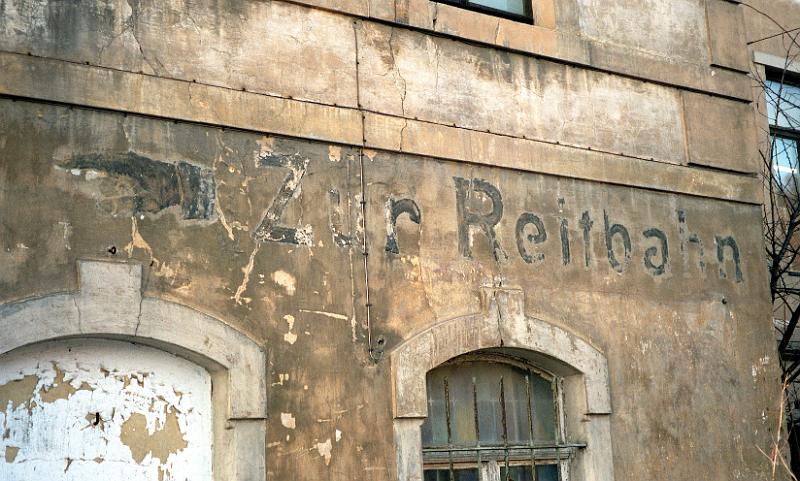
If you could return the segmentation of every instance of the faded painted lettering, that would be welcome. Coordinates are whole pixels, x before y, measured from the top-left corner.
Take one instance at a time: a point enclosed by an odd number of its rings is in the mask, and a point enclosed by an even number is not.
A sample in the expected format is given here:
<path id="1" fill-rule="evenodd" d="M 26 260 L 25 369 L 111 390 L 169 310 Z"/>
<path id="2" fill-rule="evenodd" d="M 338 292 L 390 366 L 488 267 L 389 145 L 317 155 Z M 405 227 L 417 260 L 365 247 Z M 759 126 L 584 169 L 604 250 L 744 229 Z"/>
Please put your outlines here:
<path id="1" fill-rule="evenodd" d="M 495 226 L 499 223 L 503 216 L 503 201 L 499 190 L 487 181 L 480 179 L 466 179 L 458 177 L 453 177 L 456 188 L 456 204 L 458 220 L 458 243 L 459 251 L 463 257 L 472 258 L 471 243 L 471 232 L 474 227 L 485 236 L 497 261 L 506 260 L 507 256 L 498 242 L 495 230 Z M 490 209 L 486 212 L 481 212 L 473 208 L 471 201 L 477 203 L 477 196 L 484 196 L 490 201 Z"/>
<path id="2" fill-rule="evenodd" d="M 658 247 L 653 246 L 646 249 L 644 257 L 644 263 L 647 271 L 655 276 L 663 275 L 666 271 L 669 260 L 668 242 L 665 233 L 659 229 L 655 228 L 649 228 L 643 232 L 643 236 L 647 239 L 655 238 L 660 243 Z M 653 259 L 660 253 L 661 262 L 657 264 L 653 263 Z"/>
<path id="3" fill-rule="evenodd" d="M 545 254 L 540 252 L 533 254 L 529 253 L 528 248 L 528 244 L 540 244 L 547 240 L 547 236 L 544 224 L 537 215 L 526 212 L 520 215 L 516 224 L 516 240 L 518 252 L 524 261 L 529 264 L 544 260 Z M 532 226 L 534 232 L 530 232 Z"/>
<path id="4" fill-rule="evenodd" d="M 615 224 L 609 225 L 609 218 L 608 213 L 604 210 L 603 214 L 604 216 L 605 238 L 609 263 L 614 270 L 621 273 L 631 258 L 631 239 L 628 231 L 626 227 L 620 224 Z M 622 262 L 621 263 L 615 251 L 615 237 L 618 237 L 622 244 L 623 250 Z"/>
<path id="5" fill-rule="evenodd" d="M 417 203 L 410 199 L 401 199 L 397 200 L 389 198 L 386 211 L 387 219 L 387 235 L 385 247 L 385 251 L 394 254 L 400 254 L 399 246 L 397 241 L 396 228 L 397 219 L 403 214 L 408 214 L 409 219 L 416 224 L 421 224 L 421 213 Z"/>
<path id="6" fill-rule="evenodd" d="M 292 198 L 299 194 L 301 182 L 306 172 L 310 159 L 297 155 L 282 155 L 269 153 L 258 157 L 257 166 L 266 167 L 286 168 L 290 171 L 284 178 L 280 188 L 274 200 L 267 210 L 262 220 L 253 233 L 253 237 L 259 242 L 270 241 L 303 245 L 313 245 L 313 232 L 310 226 L 298 227 L 290 227 L 281 223 L 283 212 Z"/>

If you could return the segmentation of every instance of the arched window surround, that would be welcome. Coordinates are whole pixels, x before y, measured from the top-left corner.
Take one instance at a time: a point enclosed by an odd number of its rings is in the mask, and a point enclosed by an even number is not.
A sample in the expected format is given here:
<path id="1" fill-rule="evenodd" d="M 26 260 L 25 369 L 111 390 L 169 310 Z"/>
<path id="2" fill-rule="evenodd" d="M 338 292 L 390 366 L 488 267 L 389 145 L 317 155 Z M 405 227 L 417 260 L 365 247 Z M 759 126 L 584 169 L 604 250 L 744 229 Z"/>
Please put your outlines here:
<path id="1" fill-rule="evenodd" d="M 222 481 L 265 480 L 266 476 L 265 452 L 267 407 L 266 352 L 258 343 L 220 320 L 185 306 L 155 298 L 143 297 L 141 292 L 142 266 L 137 263 L 78 260 L 79 292 L 51 295 L 0 305 L 0 326 L 5 334 L 0 337 L 0 355 L 27 345 L 69 338 L 101 338 L 131 341 L 160 349 L 185 358 L 208 369 L 214 388 L 212 398 L 214 409 L 214 479 Z"/>
<path id="2" fill-rule="evenodd" d="M 458 356 L 476 351 L 497 350 L 515 355 L 563 379 L 566 428 L 571 440 L 585 443 L 586 447 L 573 462 L 570 472 L 574 481 L 610 481 L 614 480 L 610 424 L 611 404 L 607 360 L 599 350 L 574 334 L 545 321 L 524 316 L 524 293 L 517 289 L 487 287 L 482 289 L 482 312 L 439 322 L 412 336 L 395 348 L 390 355 L 392 379 L 393 425 L 398 481 L 423 481 L 422 449 L 420 428 L 427 414 L 426 372 Z"/>

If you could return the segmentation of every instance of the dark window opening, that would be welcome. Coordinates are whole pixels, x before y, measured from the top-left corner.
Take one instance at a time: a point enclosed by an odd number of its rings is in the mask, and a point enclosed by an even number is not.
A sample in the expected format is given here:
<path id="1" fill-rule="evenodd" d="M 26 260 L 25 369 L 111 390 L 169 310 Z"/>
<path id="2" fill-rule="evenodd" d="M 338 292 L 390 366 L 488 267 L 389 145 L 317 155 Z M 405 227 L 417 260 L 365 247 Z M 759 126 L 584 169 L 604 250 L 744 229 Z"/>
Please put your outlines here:
<path id="1" fill-rule="evenodd" d="M 565 478 L 562 472 L 581 445 L 566 442 L 562 423 L 560 383 L 558 379 L 517 360 L 494 355 L 469 355 L 457 358 L 429 372 L 427 377 L 428 415 L 422 427 L 423 456 L 425 481 L 560 481 Z"/>
<path id="2" fill-rule="evenodd" d="M 530 24 L 534 23 L 532 11 L 531 0 L 433 0 L 438 2 L 499 17 Z"/>

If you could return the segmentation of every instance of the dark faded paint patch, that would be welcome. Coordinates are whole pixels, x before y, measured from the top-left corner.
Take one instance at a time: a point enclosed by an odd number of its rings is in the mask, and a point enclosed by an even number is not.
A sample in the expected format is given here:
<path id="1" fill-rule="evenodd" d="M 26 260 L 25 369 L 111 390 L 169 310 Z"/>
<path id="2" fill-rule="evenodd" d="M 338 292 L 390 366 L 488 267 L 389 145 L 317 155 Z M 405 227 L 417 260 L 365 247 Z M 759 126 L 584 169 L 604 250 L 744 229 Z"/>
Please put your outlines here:
<path id="1" fill-rule="evenodd" d="M 213 218 L 215 195 L 215 183 L 211 171 L 185 162 L 170 163 L 151 159 L 132 152 L 121 154 L 108 155 L 102 154 L 79 155 L 60 166 L 66 169 L 92 169 L 112 176 L 129 178 L 135 183 L 136 189 L 133 201 L 135 214 L 156 213 L 173 206 L 180 206 L 183 219 L 194 219 L 207 220 Z"/>

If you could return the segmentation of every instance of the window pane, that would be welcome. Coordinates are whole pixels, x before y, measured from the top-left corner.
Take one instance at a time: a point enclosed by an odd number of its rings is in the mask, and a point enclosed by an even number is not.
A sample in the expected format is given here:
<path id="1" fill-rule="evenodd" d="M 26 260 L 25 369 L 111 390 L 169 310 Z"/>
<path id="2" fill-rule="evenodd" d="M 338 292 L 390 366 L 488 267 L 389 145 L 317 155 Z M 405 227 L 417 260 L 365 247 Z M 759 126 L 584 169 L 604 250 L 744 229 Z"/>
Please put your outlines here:
<path id="1" fill-rule="evenodd" d="M 555 464 L 549 465 L 537 465 L 537 481 L 558 481 L 558 472 Z M 511 481 L 533 481 L 532 472 L 530 466 L 511 466 L 509 476 Z M 424 481 L 450 481 L 449 473 L 448 469 L 424 470 Z M 478 469 L 454 469 L 454 476 L 456 481 L 478 481 Z M 500 480 L 505 481 L 505 475 L 506 471 L 504 466 L 500 466 Z"/>
<path id="2" fill-rule="evenodd" d="M 531 466 L 513 466 L 509 468 L 510 475 L 509 477 L 510 481 L 533 481 Z M 558 472 L 555 464 L 551 465 L 537 465 L 537 481 L 558 481 Z M 505 475 L 506 471 L 504 467 L 501 466 L 500 470 L 501 474 L 500 481 L 506 481 Z"/>
<path id="3" fill-rule="evenodd" d="M 445 379 L 449 390 L 451 442 L 455 445 L 472 446 L 477 442 L 473 396 L 473 377 L 476 385 L 479 430 L 481 445 L 499 445 L 503 443 L 502 410 L 500 400 L 500 381 L 502 377 L 505 394 L 506 426 L 509 444 L 528 444 L 530 439 L 529 410 L 533 416 L 535 442 L 554 441 L 556 423 L 553 390 L 551 382 L 536 374 L 508 364 L 496 362 L 465 361 L 436 369 L 428 374 L 427 381 L 429 414 L 422 428 L 423 446 L 447 445 L 447 419 L 445 401 Z M 529 409 L 528 400 L 528 382 L 531 390 L 532 402 Z"/>
<path id="4" fill-rule="evenodd" d="M 766 83 L 766 94 L 768 116 L 770 124 L 792 129 L 800 129 L 800 87 L 776 81 L 768 80 Z"/>
<path id="5" fill-rule="evenodd" d="M 509 468 L 509 481 L 533 481 L 532 472 L 530 466 L 514 466 Z M 501 467 L 500 471 L 501 475 L 500 480 L 505 481 L 506 479 L 506 471 L 505 467 Z"/>
<path id="6" fill-rule="evenodd" d="M 488 7 L 522 16 L 526 15 L 525 8 L 525 0 L 472 0 L 467 3 Z"/>
<path id="7" fill-rule="evenodd" d="M 773 135 L 772 138 L 773 145 L 772 152 L 772 165 L 774 178 L 778 182 L 780 186 L 792 193 L 794 193 L 795 186 L 794 182 L 798 174 L 798 153 L 796 140 L 789 138 Z"/>
<path id="8" fill-rule="evenodd" d="M 537 471 L 538 481 L 558 481 L 558 473 L 557 466 L 554 464 L 550 465 L 543 465 L 537 466 Z"/>
<path id="9" fill-rule="evenodd" d="M 447 469 L 439 469 L 435 470 L 424 470 L 424 481 L 450 481 L 449 470 Z M 478 481 L 478 473 L 477 469 L 454 469 L 454 477 L 455 481 Z"/>

